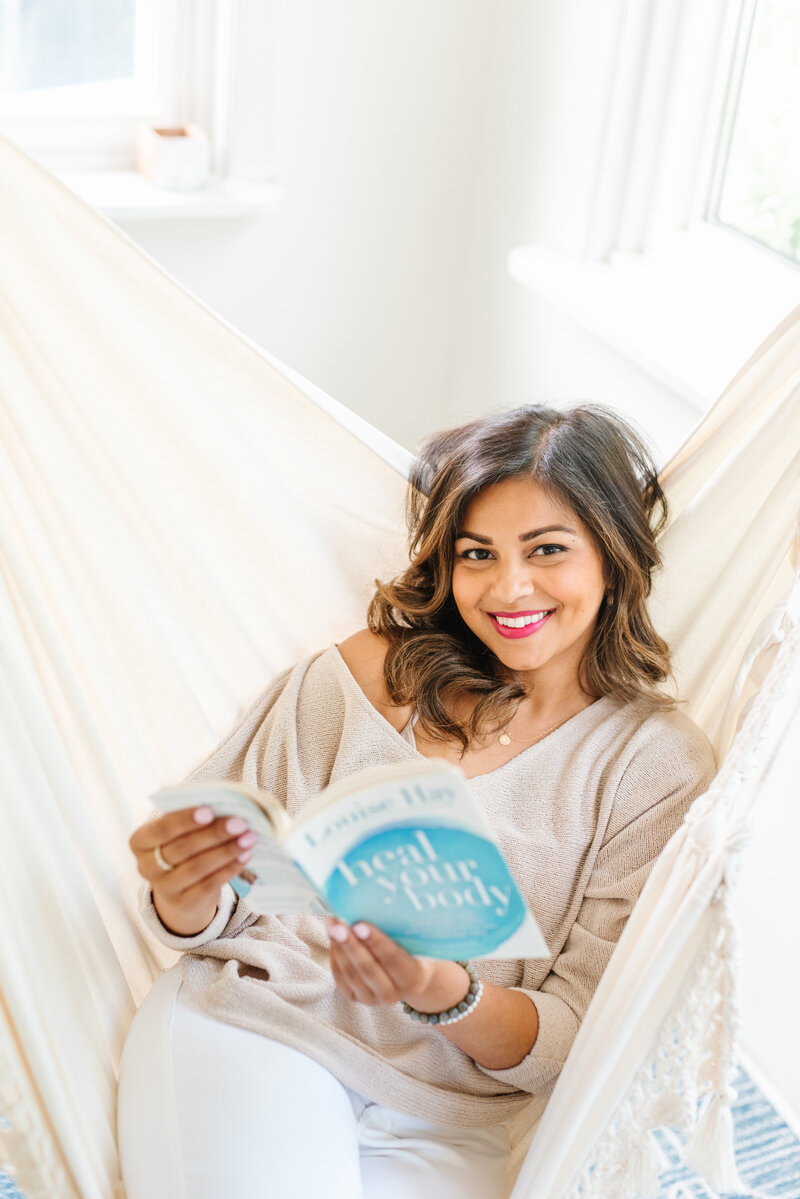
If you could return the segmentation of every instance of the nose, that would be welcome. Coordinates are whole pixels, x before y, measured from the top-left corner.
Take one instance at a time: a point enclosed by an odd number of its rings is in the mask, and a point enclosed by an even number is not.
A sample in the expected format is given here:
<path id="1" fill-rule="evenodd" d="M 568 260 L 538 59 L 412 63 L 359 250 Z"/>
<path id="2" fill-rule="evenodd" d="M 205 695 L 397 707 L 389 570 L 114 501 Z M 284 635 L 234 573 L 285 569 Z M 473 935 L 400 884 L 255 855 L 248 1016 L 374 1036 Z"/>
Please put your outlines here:
<path id="1" fill-rule="evenodd" d="M 534 591 L 534 582 L 529 569 L 524 563 L 509 560 L 505 562 L 498 562 L 494 571 L 491 590 L 492 602 L 496 606 L 491 610 L 498 610 L 502 611 L 504 607 L 510 608 L 521 600 L 532 598 Z"/>

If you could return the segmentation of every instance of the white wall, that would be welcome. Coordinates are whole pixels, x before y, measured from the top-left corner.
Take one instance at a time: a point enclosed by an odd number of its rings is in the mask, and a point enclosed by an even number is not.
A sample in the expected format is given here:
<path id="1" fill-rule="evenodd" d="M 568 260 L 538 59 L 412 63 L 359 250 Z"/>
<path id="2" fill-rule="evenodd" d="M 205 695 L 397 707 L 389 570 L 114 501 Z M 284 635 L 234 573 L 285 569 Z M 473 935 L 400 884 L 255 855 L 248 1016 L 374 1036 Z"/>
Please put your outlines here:
<path id="1" fill-rule="evenodd" d="M 515 244 L 538 240 L 569 248 L 588 204 L 586 183 L 599 135 L 604 56 L 597 51 L 611 37 L 618 0 L 600 7 L 588 0 L 450 0 L 371 3 L 367 0 L 286 0 L 278 6 L 276 99 L 277 167 L 285 192 L 281 206 L 254 219 L 128 222 L 125 229 L 167 269 L 242 331 L 410 448 L 436 428 L 494 408 L 528 401 L 594 399 L 616 404 L 642 424 L 663 460 L 698 418 L 692 407 L 508 278 L 505 257 Z"/>
<path id="2" fill-rule="evenodd" d="M 590 0 L 563 0 L 558 4 L 508 0 L 497 8 L 504 15 L 491 46 L 490 83 L 478 133 L 482 168 L 476 175 L 477 193 L 467 279 L 456 333 L 451 390 L 451 416 L 483 411 L 489 406 L 538 401 L 567 402 L 590 398 L 617 406 L 645 429 L 660 461 L 664 461 L 697 422 L 700 412 L 510 278 L 506 269 L 507 253 L 516 245 L 540 242 L 572 253 L 580 250 L 590 202 L 590 181 L 600 147 L 610 50 L 619 8 L 618 0 L 599 5 Z"/>
<path id="3" fill-rule="evenodd" d="M 407 446 L 440 425 L 446 411 L 455 315 L 476 164 L 472 132 L 484 101 L 485 50 L 494 33 L 494 0 L 412 0 L 377 4 L 370 0 L 292 0 L 279 6 L 276 94 L 279 180 L 285 190 L 282 206 L 253 219 L 129 222 L 125 230 L 177 278 L 258 343 Z"/>

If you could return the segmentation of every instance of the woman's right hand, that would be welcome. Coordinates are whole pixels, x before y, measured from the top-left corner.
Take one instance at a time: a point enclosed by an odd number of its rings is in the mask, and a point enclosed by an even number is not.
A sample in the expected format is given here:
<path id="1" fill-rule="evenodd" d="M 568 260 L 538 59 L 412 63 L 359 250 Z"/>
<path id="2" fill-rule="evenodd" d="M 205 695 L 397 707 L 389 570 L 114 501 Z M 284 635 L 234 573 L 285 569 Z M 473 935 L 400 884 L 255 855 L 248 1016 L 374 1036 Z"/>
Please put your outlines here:
<path id="1" fill-rule="evenodd" d="M 136 829 L 128 841 L 136 857 L 139 872 L 151 885 L 155 909 L 166 928 L 180 936 L 193 936 L 203 931 L 212 921 L 218 908 L 222 885 L 236 875 L 251 855 L 257 837 L 239 817 L 214 817 L 210 807 L 184 809 L 152 818 Z M 165 872 L 156 862 L 154 851 L 159 846 L 162 856 L 174 869 Z"/>

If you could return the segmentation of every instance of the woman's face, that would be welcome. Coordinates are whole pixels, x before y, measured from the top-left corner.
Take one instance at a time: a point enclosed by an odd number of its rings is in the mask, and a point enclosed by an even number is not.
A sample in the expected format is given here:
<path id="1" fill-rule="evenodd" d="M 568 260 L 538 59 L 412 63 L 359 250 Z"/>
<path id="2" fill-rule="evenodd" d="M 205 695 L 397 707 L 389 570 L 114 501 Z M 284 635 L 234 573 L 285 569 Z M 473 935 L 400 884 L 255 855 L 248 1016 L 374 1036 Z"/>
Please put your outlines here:
<path id="1" fill-rule="evenodd" d="M 454 601 L 465 624 L 510 670 L 533 673 L 532 682 L 563 686 L 577 681 L 580 661 L 591 636 L 606 587 L 602 559 L 588 530 L 573 512 L 528 478 L 513 478 L 488 487 L 468 505 L 455 547 L 452 589 Z"/>

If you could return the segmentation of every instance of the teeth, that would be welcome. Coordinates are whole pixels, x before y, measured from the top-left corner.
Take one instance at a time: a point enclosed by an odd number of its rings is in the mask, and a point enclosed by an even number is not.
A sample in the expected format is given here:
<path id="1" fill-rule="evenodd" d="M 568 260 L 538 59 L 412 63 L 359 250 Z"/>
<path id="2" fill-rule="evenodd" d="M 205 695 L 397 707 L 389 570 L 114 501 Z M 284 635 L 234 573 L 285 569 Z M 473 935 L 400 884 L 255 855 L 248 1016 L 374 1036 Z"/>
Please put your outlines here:
<path id="1" fill-rule="evenodd" d="M 539 622 L 549 613 L 546 610 L 541 612 L 516 618 L 510 618 L 498 616 L 494 617 L 497 622 L 504 627 L 517 628 L 525 627 L 531 624 Z"/>

